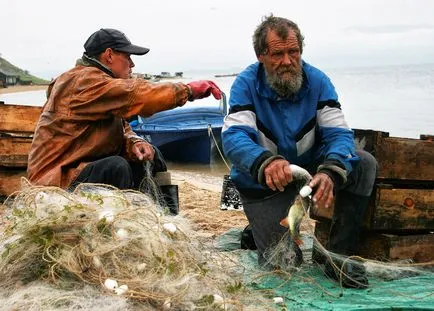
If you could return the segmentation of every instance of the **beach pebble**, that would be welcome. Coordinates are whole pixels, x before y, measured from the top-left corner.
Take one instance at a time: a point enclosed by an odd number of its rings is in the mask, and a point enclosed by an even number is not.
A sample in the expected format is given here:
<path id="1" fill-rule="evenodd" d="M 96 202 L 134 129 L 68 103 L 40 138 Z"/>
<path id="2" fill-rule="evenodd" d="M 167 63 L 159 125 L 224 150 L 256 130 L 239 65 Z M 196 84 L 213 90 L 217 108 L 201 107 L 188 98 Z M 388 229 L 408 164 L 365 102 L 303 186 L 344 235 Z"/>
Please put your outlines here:
<path id="1" fill-rule="evenodd" d="M 312 188 L 309 186 L 307 185 L 303 187 L 299 192 L 300 196 L 304 198 L 306 197 L 312 193 Z"/>
<path id="2" fill-rule="evenodd" d="M 173 234 L 174 233 L 177 231 L 177 228 L 175 224 L 171 223 L 167 223 L 163 224 L 163 229 L 168 232 Z"/>
<path id="3" fill-rule="evenodd" d="M 127 293 L 128 289 L 128 286 L 126 285 L 122 285 L 114 289 L 115 294 L 119 295 L 123 295 L 123 294 Z"/>
<path id="4" fill-rule="evenodd" d="M 113 290 L 118 287 L 118 284 L 116 280 L 110 279 L 106 279 L 104 283 L 104 285 L 107 289 L 112 290 Z"/>

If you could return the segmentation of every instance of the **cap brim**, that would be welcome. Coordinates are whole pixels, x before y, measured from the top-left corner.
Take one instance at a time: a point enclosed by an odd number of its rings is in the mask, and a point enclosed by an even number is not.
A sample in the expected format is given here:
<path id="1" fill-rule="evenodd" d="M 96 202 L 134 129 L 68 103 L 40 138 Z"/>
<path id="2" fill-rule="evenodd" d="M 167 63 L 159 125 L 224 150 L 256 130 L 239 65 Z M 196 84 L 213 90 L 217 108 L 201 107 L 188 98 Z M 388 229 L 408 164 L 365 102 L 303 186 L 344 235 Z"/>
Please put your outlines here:
<path id="1" fill-rule="evenodd" d="M 150 51 L 150 49 L 143 47 L 137 46 L 132 44 L 119 48 L 114 48 L 118 51 L 130 54 L 137 55 L 144 55 Z"/>

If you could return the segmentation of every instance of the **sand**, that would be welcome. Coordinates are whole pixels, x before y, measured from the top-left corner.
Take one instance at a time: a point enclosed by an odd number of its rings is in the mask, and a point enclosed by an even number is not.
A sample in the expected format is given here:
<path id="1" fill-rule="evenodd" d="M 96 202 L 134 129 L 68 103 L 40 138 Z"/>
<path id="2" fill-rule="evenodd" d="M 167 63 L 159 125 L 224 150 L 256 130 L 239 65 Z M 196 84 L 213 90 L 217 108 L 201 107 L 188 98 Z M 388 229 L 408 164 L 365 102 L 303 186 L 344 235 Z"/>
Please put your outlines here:
<path id="1" fill-rule="evenodd" d="M 180 214 L 190 220 L 197 225 L 200 230 L 211 238 L 213 238 L 227 231 L 232 228 L 244 228 L 248 223 L 245 215 L 243 211 L 231 210 L 220 210 L 220 203 L 221 194 L 223 177 L 213 176 L 211 174 L 181 171 L 172 171 L 172 182 L 179 185 Z"/>
<path id="2" fill-rule="evenodd" d="M 31 85 L 27 86 L 21 85 L 17 85 L 15 86 L 10 86 L 6 88 L 0 88 L 0 94 L 14 93 L 21 92 L 32 91 L 41 90 L 45 90 L 49 87 L 46 85 Z"/>

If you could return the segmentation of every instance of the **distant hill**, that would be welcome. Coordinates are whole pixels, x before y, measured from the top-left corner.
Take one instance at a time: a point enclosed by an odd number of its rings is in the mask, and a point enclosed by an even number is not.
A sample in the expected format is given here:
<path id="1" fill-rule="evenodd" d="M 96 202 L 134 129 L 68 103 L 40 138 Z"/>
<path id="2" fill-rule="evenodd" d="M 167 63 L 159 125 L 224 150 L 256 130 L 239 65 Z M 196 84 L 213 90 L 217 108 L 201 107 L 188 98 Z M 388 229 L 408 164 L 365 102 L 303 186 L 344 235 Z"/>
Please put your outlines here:
<path id="1" fill-rule="evenodd" d="M 19 76 L 21 81 L 29 83 L 31 81 L 32 84 L 37 85 L 49 84 L 51 82 L 50 81 L 31 75 L 27 70 L 23 70 L 17 67 L 10 63 L 5 59 L 1 57 L 0 58 L 0 70 L 3 70 L 10 74 L 18 75 Z"/>

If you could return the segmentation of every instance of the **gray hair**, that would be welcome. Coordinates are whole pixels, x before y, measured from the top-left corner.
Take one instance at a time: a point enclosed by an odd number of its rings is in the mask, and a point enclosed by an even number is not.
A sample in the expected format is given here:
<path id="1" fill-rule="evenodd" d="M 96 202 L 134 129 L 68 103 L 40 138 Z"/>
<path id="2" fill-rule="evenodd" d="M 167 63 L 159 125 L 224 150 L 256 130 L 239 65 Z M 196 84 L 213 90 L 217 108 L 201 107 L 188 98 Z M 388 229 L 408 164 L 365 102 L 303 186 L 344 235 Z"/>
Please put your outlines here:
<path id="1" fill-rule="evenodd" d="M 301 54 L 303 51 L 304 41 L 304 37 L 301 33 L 296 23 L 292 21 L 285 18 L 276 17 L 272 14 L 269 16 L 264 16 L 260 25 L 256 29 L 253 36 L 253 46 L 257 57 L 265 54 L 268 52 L 267 37 L 269 30 L 275 31 L 279 37 L 285 40 L 288 34 L 288 30 L 291 29 L 295 32 L 300 50 Z"/>

